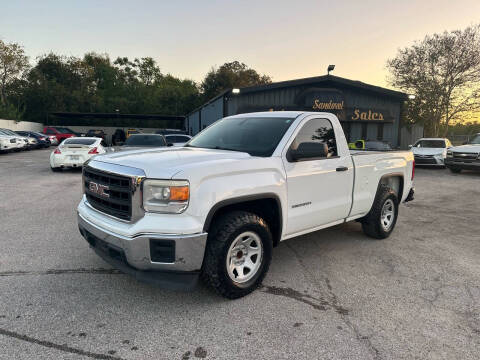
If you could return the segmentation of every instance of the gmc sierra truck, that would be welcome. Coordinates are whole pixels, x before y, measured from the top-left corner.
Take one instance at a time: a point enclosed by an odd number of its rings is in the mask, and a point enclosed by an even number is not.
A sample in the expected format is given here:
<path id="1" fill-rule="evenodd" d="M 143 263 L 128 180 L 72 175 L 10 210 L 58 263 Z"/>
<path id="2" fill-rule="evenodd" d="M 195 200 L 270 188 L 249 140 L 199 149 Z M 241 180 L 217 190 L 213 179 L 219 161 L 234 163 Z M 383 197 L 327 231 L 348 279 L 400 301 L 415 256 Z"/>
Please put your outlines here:
<path id="1" fill-rule="evenodd" d="M 411 151 L 374 152 L 350 152 L 339 120 L 331 113 L 291 112 L 269 112 L 244 114 L 224 118 L 209 126 L 181 148 L 170 147 L 105 154 L 94 157 L 83 168 L 84 195 L 77 209 L 80 232 L 97 254 L 113 266 L 141 280 L 171 288 L 191 288 L 199 277 L 220 294 L 231 299 L 246 295 L 260 285 L 272 261 L 272 250 L 280 241 L 353 220 L 359 221 L 365 234 L 376 239 L 388 238 L 396 225 L 400 202 L 413 200 L 414 159 Z"/>

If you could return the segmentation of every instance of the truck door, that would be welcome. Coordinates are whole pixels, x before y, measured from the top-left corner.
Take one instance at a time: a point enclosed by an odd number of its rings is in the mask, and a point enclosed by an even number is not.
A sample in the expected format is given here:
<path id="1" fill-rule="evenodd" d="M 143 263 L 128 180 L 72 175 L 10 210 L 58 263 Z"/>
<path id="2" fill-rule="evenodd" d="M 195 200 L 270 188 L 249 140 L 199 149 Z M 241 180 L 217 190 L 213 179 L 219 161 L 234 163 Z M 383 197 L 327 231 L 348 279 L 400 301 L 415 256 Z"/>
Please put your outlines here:
<path id="1" fill-rule="evenodd" d="M 340 126 L 335 127 L 328 118 L 314 118 L 310 117 L 303 120 L 287 145 L 282 155 L 287 177 L 288 197 L 288 214 L 286 236 L 292 234 L 312 229 L 341 220 L 347 217 L 351 206 L 354 170 L 350 154 L 346 147 L 346 142 Z M 337 138 L 345 144 L 340 150 L 337 146 Z"/>

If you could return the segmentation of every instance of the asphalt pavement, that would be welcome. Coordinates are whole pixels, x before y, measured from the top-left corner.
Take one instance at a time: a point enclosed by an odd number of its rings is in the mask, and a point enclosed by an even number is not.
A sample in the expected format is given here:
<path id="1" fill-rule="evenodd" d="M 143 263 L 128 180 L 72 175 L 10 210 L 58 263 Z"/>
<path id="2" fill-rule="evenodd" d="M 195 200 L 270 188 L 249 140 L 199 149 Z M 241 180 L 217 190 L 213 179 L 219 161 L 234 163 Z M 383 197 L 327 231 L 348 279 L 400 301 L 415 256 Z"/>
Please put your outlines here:
<path id="1" fill-rule="evenodd" d="M 225 300 L 201 285 L 193 292 L 172 292 L 141 283 L 113 269 L 95 255 L 78 231 L 75 210 L 81 196 L 81 171 L 50 172 L 48 160 L 51 149 L 0 155 L 0 359 L 350 359 L 480 359 L 480 173 L 466 172 L 456 175 L 441 169 L 416 169 L 416 200 L 400 207 L 400 216 L 394 233 L 386 240 L 372 240 L 362 233 L 360 224 L 353 222 L 282 242 L 274 251 L 272 265 L 262 288 L 239 300 Z"/>

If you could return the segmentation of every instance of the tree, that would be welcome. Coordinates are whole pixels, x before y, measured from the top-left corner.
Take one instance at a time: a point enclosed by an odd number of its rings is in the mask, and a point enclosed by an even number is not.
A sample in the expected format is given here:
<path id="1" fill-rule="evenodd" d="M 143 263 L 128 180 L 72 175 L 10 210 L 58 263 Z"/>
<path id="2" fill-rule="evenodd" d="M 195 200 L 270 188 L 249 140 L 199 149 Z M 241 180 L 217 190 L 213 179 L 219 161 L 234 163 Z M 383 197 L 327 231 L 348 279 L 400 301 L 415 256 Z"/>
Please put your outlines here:
<path id="1" fill-rule="evenodd" d="M 396 57 L 387 61 L 387 67 L 391 74 L 389 80 L 390 84 L 416 97 L 406 106 L 406 116 L 408 123 L 424 123 L 426 133 L 430 136 L 438 136 L 440 132 L 440 124 L 444 129 L 443 135 L 447 134 L 449 125 L 480 109 L 480 24 L 460 30 L 427 36 L 421 41 L 415 43 L 410 47 L 399 50 Z"/>
<path id="2" fill-rule="evenodd" d="M 271 83 L 271 78 L 266 75 L 262 75 L 253 69 L 249 68 L 246 64 L 236 61 L 224 64 L 217 69 L 213 67 L 208 73 L 201 84 L 201 88 L 204 95 L 204 99 L 207 100 L 230 88 L 251 86 Z"/>
<path id="3" fill-rule="evenodd" d="M 23 47 L 16 43 L 7 44 L 0 40 L 0 103 L 3 107 L 7 105 L 7 87 L 20 77 L 28 67 L 28 57 L 25 55 Z"/>

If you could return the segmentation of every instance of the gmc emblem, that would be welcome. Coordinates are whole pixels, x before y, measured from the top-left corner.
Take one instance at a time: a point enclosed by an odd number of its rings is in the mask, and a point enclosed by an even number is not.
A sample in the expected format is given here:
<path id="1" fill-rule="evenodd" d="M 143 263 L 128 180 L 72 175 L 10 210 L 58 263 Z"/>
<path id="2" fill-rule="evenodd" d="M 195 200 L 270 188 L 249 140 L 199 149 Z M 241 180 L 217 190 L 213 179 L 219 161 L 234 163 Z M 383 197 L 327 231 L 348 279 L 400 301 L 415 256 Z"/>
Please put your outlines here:
<path id="1" fill-rule="evenodd" d="M 89 185 L 89 190 L 94 193 L 100 196 L 109 198 L 107 197 L 111 196 L 105 191 L 109 191 L 109 187 L 101 184 L 98 184 L 94 182 L 90 182 Z"/>

